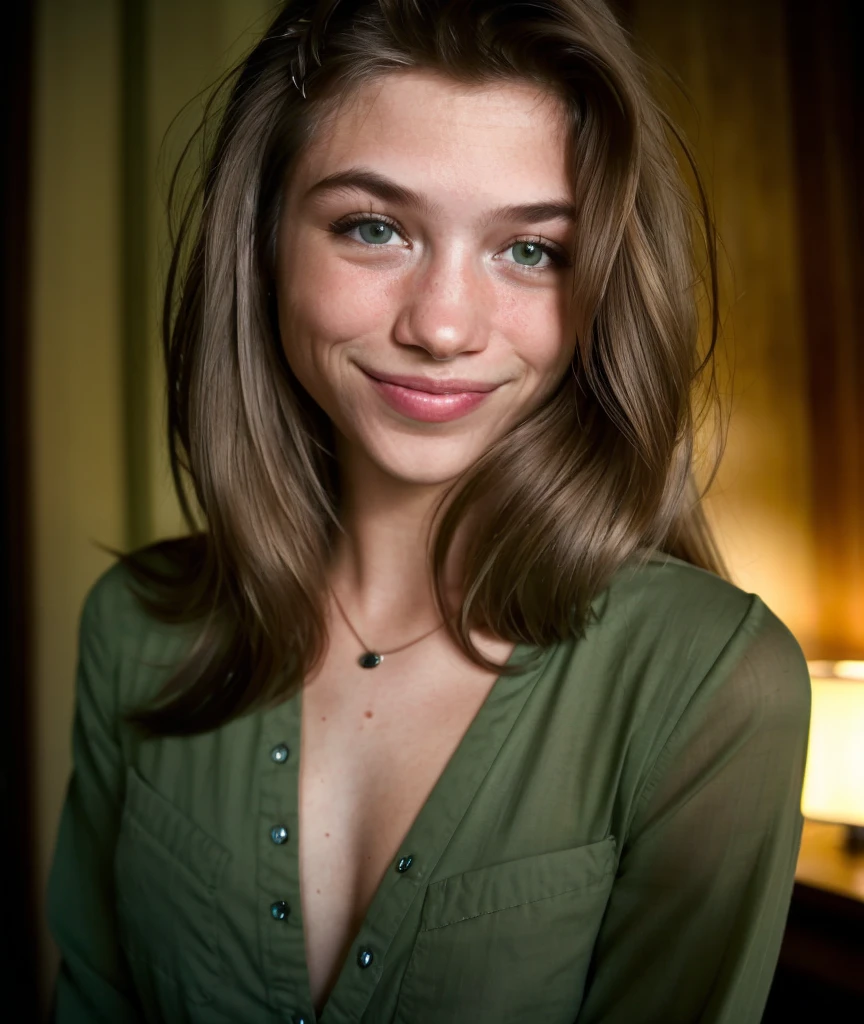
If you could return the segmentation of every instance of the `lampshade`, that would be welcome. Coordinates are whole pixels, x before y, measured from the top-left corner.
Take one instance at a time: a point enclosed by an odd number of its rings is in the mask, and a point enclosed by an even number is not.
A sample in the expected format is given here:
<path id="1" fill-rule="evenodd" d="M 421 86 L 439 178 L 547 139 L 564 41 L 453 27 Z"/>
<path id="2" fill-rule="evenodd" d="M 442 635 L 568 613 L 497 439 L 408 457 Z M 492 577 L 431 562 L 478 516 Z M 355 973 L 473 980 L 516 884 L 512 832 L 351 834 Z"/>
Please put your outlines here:
<path id="1" fill-rule="evenodd" d="M 809 662 L 812 688 L 812 707 L 808 754 L 801 807 L 804 816 L 816 820 L 864 827 L 864 662 Z"/>

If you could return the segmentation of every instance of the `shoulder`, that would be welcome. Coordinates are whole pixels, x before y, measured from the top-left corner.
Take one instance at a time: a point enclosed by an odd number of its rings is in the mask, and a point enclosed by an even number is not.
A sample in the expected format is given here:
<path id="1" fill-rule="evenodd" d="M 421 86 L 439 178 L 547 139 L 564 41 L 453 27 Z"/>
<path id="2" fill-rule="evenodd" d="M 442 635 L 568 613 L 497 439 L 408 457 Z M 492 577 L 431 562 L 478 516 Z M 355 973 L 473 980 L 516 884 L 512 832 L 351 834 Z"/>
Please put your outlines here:
<path id="1" fill-rule="evenodd" d="M 659 553 L 640 563 L 628 562 L 616 572 L 599 602 L 600 620 L 606 618 L 624 628 L 631 635 L 640 635 L 654 647 L 661 641 L 678 656 L 693 657 L 699 649 L 717 655 L 735 635 L 740 634 L 742 638 L 761 636 L 770 646 L 796 653 L 803 658 L 798 642 L 785 624 L 757 594 L 746 591 L 729 580 L 677 558 Z"/>
<path id="2" fill-rule="evenodd" d="M 154 595 L 145 578 L 156 572 L 168 576 L 177 562 L 177 553 L 183 549 L 191 538 L 181 538 L 178 540 L 160 541 L 121 555 L 95 579 L 86 592 L 81 615 L 95 626 L 110 630 L 113 635 L 128 632 L 139 634 L 159 625 L 158 620 L 147 610 L 146 601 Z"/>
<path id="3" fill-rule="evenodd" d="M 655 622 L 671 616 L 680 624 L 720 633 L 737 624 L 746 616 L 755 596 L 716 574 L 664 553 L 653 553 L 643 561 L 629 560 L 617 570 L 606 592 L 608 610 L 629 618 Z"/>
<path id="4" fill-rule="evenodd" d="M 195 631 L 189 624 L 175 624 L 161 621 L 148 605 L 156 594 L 145 578 L 147 574 L 157 572 L 168 578 L 188 555 L 195 541 L 191 538 L 179 538 L 142 547 L 122 556 L 101 572 L 88 589 L 83 600 L 80 619 L 80 641 L 82 649 L 100 649 L 102 662 L 113 677 L 121 702 L 136 702 L 151 696 L 187 649 Z"/>
<path id="5" fill-rule="evenodd" d="M 664 708 L 673 721 L 689 705 L 714 698 L 735 700 L 737 714 L 761 716 L 775 714 L 794 716 L 800 723 L 809 721 L 810 685 L 807 663 L 798 641 L 788 627 L 760 597 L 715 574 L 660 552 L 644 562 L 626 564 L 619 569 L 597 604 L 598 617 L 595 628 L 606 643 L 618 644 L 626 652 L 624 677 L 632 686 L 641 688 L 647 705 Z"/>
<path id="6" fill-rule="evenodd" d="M 94 629 L 105 630 L 113 633 L 119 628 L 127 627 L 135 616 L 137 604 L 134 594 L 132 573 L 121 561 L 116 560 L 98 576 L 86 592 L 82 608 L 82 619 Z"/>

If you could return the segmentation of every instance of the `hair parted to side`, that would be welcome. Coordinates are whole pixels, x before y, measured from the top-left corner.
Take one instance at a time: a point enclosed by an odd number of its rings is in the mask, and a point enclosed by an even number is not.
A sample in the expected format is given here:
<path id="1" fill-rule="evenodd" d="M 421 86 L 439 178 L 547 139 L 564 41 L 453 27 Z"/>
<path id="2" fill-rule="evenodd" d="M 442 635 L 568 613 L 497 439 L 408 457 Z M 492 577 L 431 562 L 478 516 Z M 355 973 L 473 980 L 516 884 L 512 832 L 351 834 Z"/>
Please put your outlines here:
<path id="1" fill-rule="evenodd" d="M 460 521 L 483 508 L 466 546 L 460 615 L 445 624 L 451 637 L 478 666 L 508 674 L 473 647 L 468 630 L 481 627 L 508 641 L 544 647 L 585 631 L 594 599 L 624 562 L 663 551 L 728 578 L 703 512 L 693 473 L 696 429 L 693 398 L 709 368 L 708 393 L 717 396 L 713 360 L 718 331 L 716 245 L 704 189 L 686 142 L 650 95 L 645 65 L 602 0 L 288 0 L 257 44 L 212 97 L 202 128 L 227 90 L 216 138 L 176 227 L 164 306 L 163 340 L 168 386 L 168 433 L 174 483 L 191 536 L 163 541 L 129 554 L 108 549 L 133 572 L 144 608 L 162 622 L 195 624 L 195 640 L 154 703 L 127 716 L 148 735 L 185 735 L 207 731 L 253 709 L 275 705 L 295 692 L 326 651 L 325 584 L 335 532 L 341 529 L 339 481 L 330 420 L 293 377 L 281 347 L 272 295 L 276 234 L 283 188 L 295 161 L 346 97 L 362 84 L 396 70 L 433 69 L 467 84 L 519 79 L 547 87 L 564 99 L 569 119 L 568 151 L 579 220 L 573 298 L 580 313 L 571 368 L 543 406 L 489 448 L 471 470 L 447 489 L 427 556 L 440 612 L 446 556 Z M 710 339 L 704 359 L 699 357 L 698 285 L 710 300 Z M 698 198 L 691 198 L 674 154 L 676 141 L 695 175 Z M 696 272 L 696 234 L 707 249 L 707 273 Z M 204 524 L 198 524 L 184 487 L 190 480 Z"/>

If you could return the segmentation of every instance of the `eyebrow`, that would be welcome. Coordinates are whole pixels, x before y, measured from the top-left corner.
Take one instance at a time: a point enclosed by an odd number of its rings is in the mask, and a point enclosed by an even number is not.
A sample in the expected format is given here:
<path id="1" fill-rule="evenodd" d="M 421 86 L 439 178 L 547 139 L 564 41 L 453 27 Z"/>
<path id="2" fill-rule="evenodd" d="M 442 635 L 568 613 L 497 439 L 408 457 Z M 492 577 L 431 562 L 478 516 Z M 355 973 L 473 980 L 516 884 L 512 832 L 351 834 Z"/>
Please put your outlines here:
<path id="1" fill-rule="evenodd" d="M 363 167 L 352 167 L 324 177 L 308 189 L 305 195 L 307 199 L 328 192 L 363 190 L 383 201 L 397 204 L 414 209 L 430 217 L 434 217 L 440 213 L 440 207 L 431 203 L 424 195 L 369 168 Z M 560 219 L 573 223 L 577 222 L 577 210 L 571 201 L 559 199 L 550 199 L 521 204 L 509 204 L 490 211 L 483 220 L 482 227 L 503 221 L 519 221 L 542 222 Z"/>

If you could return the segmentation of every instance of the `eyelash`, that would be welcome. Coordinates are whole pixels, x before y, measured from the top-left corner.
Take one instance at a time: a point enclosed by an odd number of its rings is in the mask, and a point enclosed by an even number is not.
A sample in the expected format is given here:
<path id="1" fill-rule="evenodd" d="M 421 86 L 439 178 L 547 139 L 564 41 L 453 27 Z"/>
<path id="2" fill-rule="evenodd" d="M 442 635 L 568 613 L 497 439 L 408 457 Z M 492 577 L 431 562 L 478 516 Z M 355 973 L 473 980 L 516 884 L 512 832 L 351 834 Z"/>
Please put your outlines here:
<path id="1" fill-rule="evenodd" d="M 514 264 L 519 270 L 532 274 L 540 273 L 573 266 L 573 261 L 563 251 L 542 242 L 540 238 L 519 238 L 512 241 L 506 248 L 510 248 L 523 242 L 538 245 L 550 258 L 553 262 L 551 266 L 535 268 Z M 329 228 L 334 234 L 343 235 L 358 225 L 370 223 L 382 223 L 392 228 L 404 237 L 404 233 L 397 221 L 386 215 L 355 214 L 330 223 Z M 376 247 L 361 242 L 368 248 Z"/>

